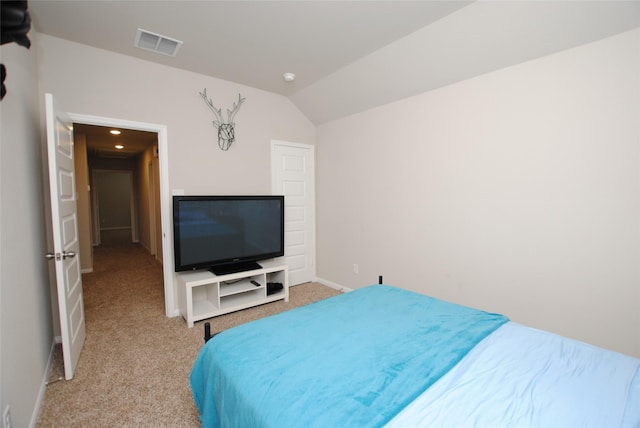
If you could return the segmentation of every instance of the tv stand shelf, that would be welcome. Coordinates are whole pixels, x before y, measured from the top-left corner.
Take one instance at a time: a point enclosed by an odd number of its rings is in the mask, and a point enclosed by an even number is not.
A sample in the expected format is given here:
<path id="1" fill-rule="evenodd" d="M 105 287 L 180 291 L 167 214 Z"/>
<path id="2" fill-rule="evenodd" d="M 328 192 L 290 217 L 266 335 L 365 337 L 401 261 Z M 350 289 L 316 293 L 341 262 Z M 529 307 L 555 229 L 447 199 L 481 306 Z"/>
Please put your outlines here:
<path id="1" fill-rule="evenodd" d="M 287 266 L 273 262 L 261 262 L 262 268 L 241 272 L 222 275 L 216 275 L 208 271 L 199 271 L 181 272 L 177 274 L 180 286 L 178 300 L 180 313 L 187 322 L 189 328 L 193 327 L 194 322 L 259 305 L 279 300 L 289 301 L 288 273 Z M 267 282 L 277 282 L 283 285 L 282 289 L 270 295 L 267 294 Z M 250 281 L 255 281 L 261 285 L 257 286 Z"/>

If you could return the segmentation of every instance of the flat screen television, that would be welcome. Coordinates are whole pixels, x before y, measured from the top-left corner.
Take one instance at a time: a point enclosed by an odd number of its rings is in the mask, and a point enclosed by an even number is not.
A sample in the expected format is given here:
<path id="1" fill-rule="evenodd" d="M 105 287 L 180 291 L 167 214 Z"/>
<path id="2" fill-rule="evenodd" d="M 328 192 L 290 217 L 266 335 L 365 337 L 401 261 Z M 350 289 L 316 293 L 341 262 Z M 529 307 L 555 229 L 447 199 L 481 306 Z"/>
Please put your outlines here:
<path id="1" fill-rule="evenodd" d="M 261 268 L 257 261 L 284 256 L 284 196 L 173 196 L 174 255 L 176 272 L 203 269 L 208 269 L 217 275 Z"/>

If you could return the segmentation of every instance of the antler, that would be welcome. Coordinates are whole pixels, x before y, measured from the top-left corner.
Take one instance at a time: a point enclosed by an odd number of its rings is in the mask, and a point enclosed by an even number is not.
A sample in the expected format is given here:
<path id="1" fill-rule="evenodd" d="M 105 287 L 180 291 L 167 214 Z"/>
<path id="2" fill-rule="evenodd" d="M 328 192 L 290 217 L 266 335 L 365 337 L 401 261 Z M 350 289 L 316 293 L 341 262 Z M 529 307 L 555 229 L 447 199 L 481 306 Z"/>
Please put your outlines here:
<path id="1" fill-rule="evenodd" d="M 233 123 L 233 120 L 239 109 L 242 103 L 244 102 L 246 98 L 242 98 L 240 93 L 237 105 L 234 101 L 233 108 L 233 110 L 231 110 L 227 109 L 228 117 L 228 123 Z"/>
<path id="2" fill-rule="evenodd" d="M 221 109 L 222 108 L 218 109 L 215 108 L 211 99 L 207 97 L 206 91 L 206 87 L 200 94 L 205 101 L 209 107 L 214 113 L 217 119 L 213 121 L 214 127 L 215 125 L 217 129 L 224 121 L 222 115 Z"/>

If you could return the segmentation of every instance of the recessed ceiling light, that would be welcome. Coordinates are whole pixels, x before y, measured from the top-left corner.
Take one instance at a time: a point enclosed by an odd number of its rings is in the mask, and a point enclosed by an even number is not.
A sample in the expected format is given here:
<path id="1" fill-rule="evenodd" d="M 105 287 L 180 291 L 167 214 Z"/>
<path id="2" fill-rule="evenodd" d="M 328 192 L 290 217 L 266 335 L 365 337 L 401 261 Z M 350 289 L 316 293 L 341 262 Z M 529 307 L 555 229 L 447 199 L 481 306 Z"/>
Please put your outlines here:
<path id="1" fill-rule="evenodd" d="M 120 144 L 116 144 L 118 145 L 115 145 L 115 148 L 119 150 L 123 149 L 124 147 L 124 146 Z"/>
<path id="2" fill-rule="evenodd" d="M 286 82 L 292 82 L 295 80 L 296 76 L 295 74 L 290 72 L 287 72 L 283 74 L 283 77 Z"/>
<path id="3" fill-rule="evenodd" d="M 116 129 L 112 129 L 111 131 L 110 129 L 110 133 L 114 135 L 120 135 L 121 133 L 121 131 Z"/>

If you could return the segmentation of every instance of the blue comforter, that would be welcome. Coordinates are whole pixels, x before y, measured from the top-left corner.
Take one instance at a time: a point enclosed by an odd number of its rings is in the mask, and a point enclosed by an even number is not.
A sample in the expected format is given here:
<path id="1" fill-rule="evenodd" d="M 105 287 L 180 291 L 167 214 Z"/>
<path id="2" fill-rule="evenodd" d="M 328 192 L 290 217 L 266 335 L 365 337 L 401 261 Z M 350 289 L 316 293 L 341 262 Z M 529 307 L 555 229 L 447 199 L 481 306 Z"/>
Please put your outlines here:
<path id="1" fill-rule="evenodd" d="M 507 317 L 453 304 L 390 286 L 375 285 L 227 330 L 209 341 L 202 350 L 193 368 L 190 379 L 194 396 L 204 427 L 371 427 L 382 426 L 463 358 L 476 344 L 507 321 Z"/>

